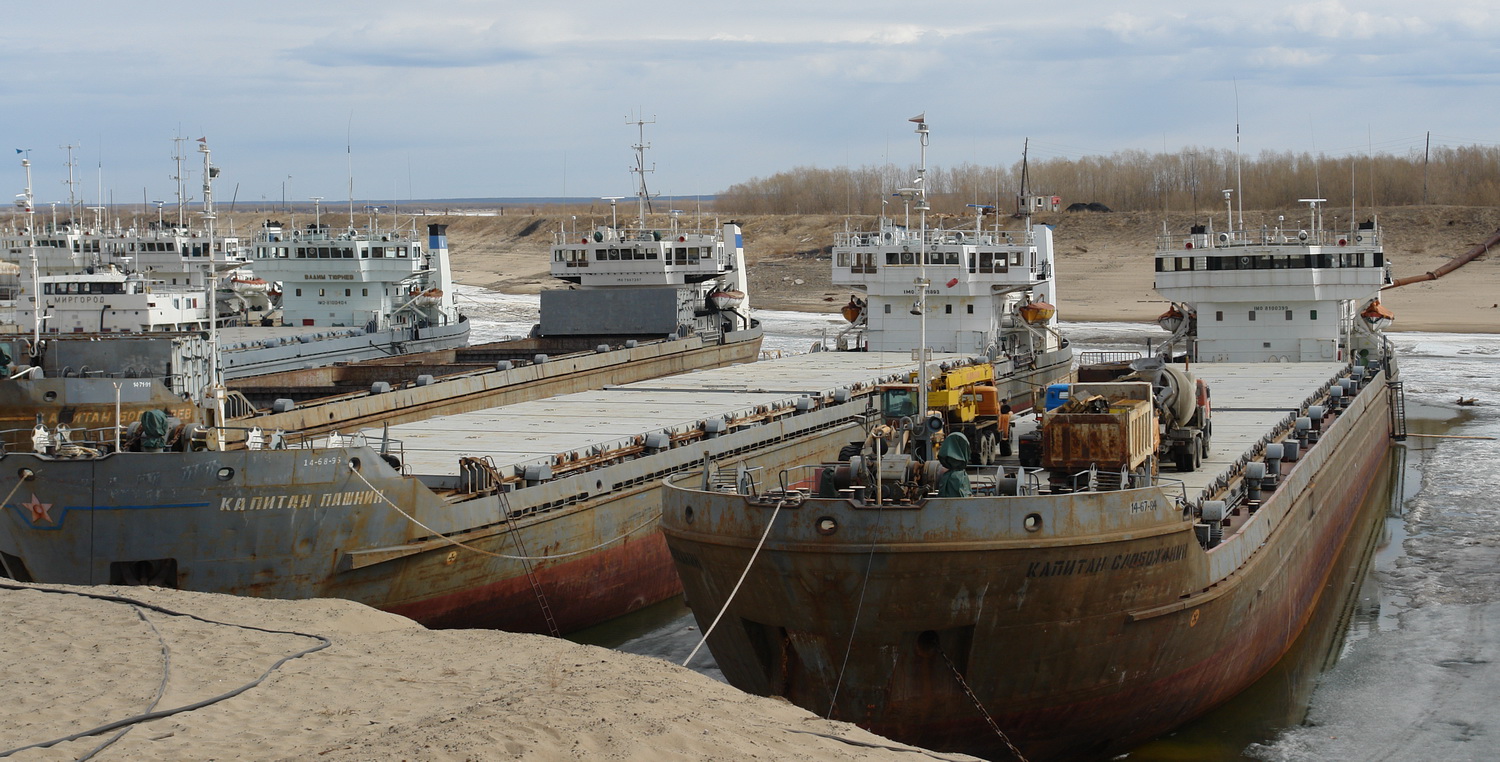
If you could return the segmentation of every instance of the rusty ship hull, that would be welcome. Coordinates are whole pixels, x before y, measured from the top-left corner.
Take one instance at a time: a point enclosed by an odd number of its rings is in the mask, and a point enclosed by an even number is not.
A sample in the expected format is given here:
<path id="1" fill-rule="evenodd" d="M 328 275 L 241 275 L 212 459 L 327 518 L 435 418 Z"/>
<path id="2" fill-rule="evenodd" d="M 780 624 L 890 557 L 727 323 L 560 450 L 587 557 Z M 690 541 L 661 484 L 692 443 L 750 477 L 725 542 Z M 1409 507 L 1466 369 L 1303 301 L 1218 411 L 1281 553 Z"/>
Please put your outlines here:
<path id="1" fill-rule="evenodd" d="M 911 358 L 877 353 L 819 353 L 756 363 L 752 372 L 737 366 L 368 428 L 361 432 L 284 439 L 285 449 L 48 455 L 15 451 L 0 454 L 0 568 L 12 579 L 65 584 L 153 584 L 197 591 L 281 598 L 339 597 L 354 600 L 437 627 L 490 627 L 533 632 L 572 632 L 679 594 L 682 588 L 657 527 L 663 477 L 711 458 L 742 457 L 750 468 L 772 473 L 807 460 L 827 457 L 862 435 L 874 387 L 911 373 Z M 1070 353 L 1009 379 L 1015 391 L 1068 374 Z M 941 354 L 933 362 L 956 362 L 961 357 Z"/>
<path id="2" fill-rule="evenodd" d="M 748 496 L 701 489 L 690 475 L 670 481 L 661 524 L 696 617 L 705 629 L 723 608 L 725 614 L 707 642 L 729 682 L 752 693 L 784 696 L 802 707 L 908 743 L 1000 759 L 1084 759 L 1116 754 L 1194 718 L 1246 688 L 1285 654 L 1317 607 L 1331 569 L 1385 456 L 1392 425 L 1388 376 L 1381 370 L 1323 427 L 1321 439 L 1284 467 L 1282 483 L 1255 506 L 1228 517 L 1223 542 L 1206 549 L 1185 493 L 1194 485 L 1158 477 L 1149 486 L 1094 492 L 930 499 L 880 507 L 852 497 L 822 498 L 798 489 Z M 1234 419 L 1233 379 L 1222 379 L 1214 389 L 1227 420 L 1216 424 L 1218 459 L 1199 472 L 1206 493 L 1231 483 L 1261 436 L 1287 435 L 1261 400 L 1240 402 L 1244 412 Z M 1327 393 L 1313 380 L 1268 409 L 1294 411 L 1306 393 Z M 745 583 L 733 599 L 729 594 L 748 565 Z"/>

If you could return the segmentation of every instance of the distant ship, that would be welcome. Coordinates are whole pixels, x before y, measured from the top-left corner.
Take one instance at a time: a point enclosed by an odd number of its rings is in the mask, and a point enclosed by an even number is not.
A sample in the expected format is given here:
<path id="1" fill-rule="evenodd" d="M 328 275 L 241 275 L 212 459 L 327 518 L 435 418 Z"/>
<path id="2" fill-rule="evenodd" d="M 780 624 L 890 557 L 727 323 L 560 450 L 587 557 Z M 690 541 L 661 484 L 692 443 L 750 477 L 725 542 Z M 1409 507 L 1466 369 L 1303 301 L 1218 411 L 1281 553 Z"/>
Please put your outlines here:
<path id="1" fill-rule="evenodd" d="M 146 409 L 163 409 L 192 422 L 214 384 L 260 374 L 459 347 L 468 343 L 469 325 L 454 304 L 444 225 L 430 225 L 426 240 L 411 232 L 370 227 L 331 233 L 317 219 L 304 230 L 284 230 L 282 223 L 267 221 L 247 248 L 236 237 L 221 238 L 213 226 L 212 183 L 218 172 L 203 141 L 203 227 L 161 227 L 147 231 L 37 224 L 31 199 L 29 160 L 24 160 L 28 187 L 20 202 L 26 214 L 24 228 L 6 235 L 5 259 L 19 265 L 12 330 L 0 334 L 0 361 L 15 368 L 0 388 L 0 441 L 13 447 L 38 436 L 33 427 L 80 429 L 133 421 Z M 249 407 L 229 400 L 230 410 L 211 412 L 219 422 Z"/>
<path id="2" fill-rule="evenodd" d="M 579 628 L 674 593 L 678 585 L 663 552 L 649 566 L 634 562 L 640 537 L 654 537 L 655 521 L 640 521 L 639 484 L 656 482 L 633 469 L 661 462 L 679 468 L 699 455 L 685 445 L 706 437 L 716 447 L 765 448 L 768 443 L 735 435 L 737 427 L 772 423 L 802 409 L 787 394 L 760 398 L 752 411 L 732 409 L 687 419 L 658 415 L 624 424 L 656 428 L 638 436 L 610 437 L 617 411 L 607 407 L 586 423 L 547 423 L 553 396 L 756 359 L 763 333 L 748 309 L 742 235 L 735 222 L 691 230 L 674 217 L 666 228 L 650 228 L 643 211 L 633 227 L 599 224 L 585 233 L 560 230 L 552 248 L 552 272 L 572 287 L 542 294 L 542 319 L 530 338 L 342 364 L 296 356 L 313 342 L 273 342 L 295 369 L 214 383 L 210 368 L 189 380 L 159 371 L 36 372 L 23 352 L 0 393 L 24 401 L 43 420 L 8 431 L 2 461 L 14 464 L 0 521 L 0 564 L 10 578 L 90 584 L 151 584 L 214 592 L 283 597 L 342 596 L 412 616 L 433 626 L 498 626 L 545 631 Z M 338 277 L 345 267 L 397 271 L 418 253 L 399 237 L 289 232 L 267 224 L 250 259 L 257 278 L 282 284 L 283 300 L 364 298 L 362 281 Z M 407 278 L 370 287 L 370 298 L 387 289 L 403 308 L 426 310 L 451 297 L 445 261 L 420 268 L 438 280 Z M 884 371 L 861 369 L 805 376 L 810 391 L 881 377 Z M 454 448 L 418 445 L 422 429 L 458 438 Z M 178 354 L 190 360 L 211 353 L 195 331 Z M 333 335 L 310 310 L 285 318 Z M 567 589 L 538 596 L 531 586 L 555 582 Z M 734 292 L 741 296 L 729 303 L 711 295 Z"/>
<path id="3" fill-rule="evenodd" d="M 218 435 L 200 431 L 178 453 L 11 451 L 0 459 L 0 494 L 11 493 L 0 513 L 0 562 L 12 577 L 51 582 L 149 584 L 255 596 L 350 598 L 436 626 L 491 627 L 549 633 L 578 630 L 678 594 L 682 589 L 657 526 L 662 478 L 710 459 L 739 458 L 745 480 L 836 453 L 876 406 L 911 391 L 913 376 L 961 368 L 988 376 L 985 395 L 1032 402 L 1031 386 L 1068 378 L 1072 354 L 1046 325 L 1016 324 L 1007 312 L 1035 288 L 1051 290 L 1051 252 L 1045 230 L 1023 248 L 1021 264 L 1001 273 L 955 265 L 942 276 L 967 282 L 979 327 L 967 344 L 994 352 L 935 352 L 922 364 L 893 340 L 883 351 L 820 352 L 646 380 L 628 378 L 640 366 L 667 376 L 707 357 L 726 358 L 760 344 L 760 327 L 749 315 L 740 230 L 733 222 L 699 234 L 674 225 L 654 230 L 638 216 L 634 230 L 611 225 L 558 233 L 551 269 L 579 287 L 542 298 L 541 337 L 612 326 L 672 328 L 672 339 L 602 344 L 590 351 L 450 375 L 428 375 L 419 361 L 412 382 L 386 384 L 377 374 L 407 372 L 400 361 L 357 366 L 371 387 L 324 399 L 275 401 L 271 412 L 229 422 L 224 452 L 195 445 Z M 924 265 L 898 262 L 857 273 L 871 282 L 871 303 L 884 314 L 881 294 L 922 275 Z M 649 283 L 638 303 L 613 283 Z M 986 284 L 1001 285 L 1018 296 L 998 298 Z M 920 247 L 936 241 L 913 234 L 905 243 Z M 608 320 L 587 320 L 594 304 Z M 287 386 L 256 392 L 278 396 Z"/>
<path id="4" fill-rule="evenodd" d="M 740 470 L 732 457 L 668 479 L 661 525 L 689 601 L 717 663 L 730 683 L 754 694 L 783 696 L 801 707 L 911 744 L 999 759 L 1105 759 L 1197 717 L 1252 684 L 1285 653 L 1310 618 L 1393 436 L 1404 435 L 1403 398 L 1392 345 L 1381 332 L 1391 313 L 1371 308 L 1389 275 L 1375 221 L 1327 231 L 1315 200 L 1306 229 L 1249 231 L 1195 226 L 1187 236 L 1163 236 L 1155 256 L 1156 289 L 1173 303 L 1162 324 L 1173 332 L 1154 357 L 1089 357 L 1074 382 L 1053 386 L 1046 409 L 1019 439 L 1017 454 L 988 467 L 972 467 L 970 437 L 950 434 L 925 458 L 903 440 L 889 413 L 866 426 L 839 458 L 811 459 L 750 482 L 723 477 Z"/>

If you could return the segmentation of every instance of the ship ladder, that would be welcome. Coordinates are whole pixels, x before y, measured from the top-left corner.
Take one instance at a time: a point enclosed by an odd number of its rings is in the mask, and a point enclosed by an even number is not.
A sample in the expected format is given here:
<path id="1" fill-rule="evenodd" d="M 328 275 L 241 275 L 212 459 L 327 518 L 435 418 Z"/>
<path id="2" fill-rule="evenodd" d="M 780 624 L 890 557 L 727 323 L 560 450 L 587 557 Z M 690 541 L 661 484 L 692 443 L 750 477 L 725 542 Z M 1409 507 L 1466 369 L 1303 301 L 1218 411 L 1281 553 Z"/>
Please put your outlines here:
<path id="1" fill-rule="evenodd" d="M 525 547 L 516 521 L 510 507 L 506 493 L 502 491 L 498 493 L 502 509 L 519 554 L 519 559 L 526 573 L 527 578 L 535 595 L 551 636 L 560 637 L 560 632 L 539 581 L 535 574 L 528 552 Z"/>
<path id="2" fill-rule="evenodd" d="M 1404 442 L 1407 438 L 1407 427 L 1404 392 L 1404 381 L 1388 381 L 1387 388 L 1389 396 L 1392 438 L 1396 441 Z"/>

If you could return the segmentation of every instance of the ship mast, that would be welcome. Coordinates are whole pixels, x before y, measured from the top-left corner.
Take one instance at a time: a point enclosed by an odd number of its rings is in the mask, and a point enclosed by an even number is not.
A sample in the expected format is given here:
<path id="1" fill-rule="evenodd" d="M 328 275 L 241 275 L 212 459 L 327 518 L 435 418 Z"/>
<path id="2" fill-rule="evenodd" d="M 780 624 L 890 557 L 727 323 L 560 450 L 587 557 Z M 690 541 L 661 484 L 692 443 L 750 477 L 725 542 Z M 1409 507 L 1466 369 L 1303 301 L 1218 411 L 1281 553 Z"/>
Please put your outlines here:
<path id="1" fill-rule="evenodd" d="M 26 183 L 24 193 L 20 201 L 27 216 L 27 245 L 32 273 L 33 313 L 34 320 L 33 337 L 30 351 L 33 367 L 40 352 L 40 340 L 43 304 L 40 291 L 39 276 L 39 263 L 36 251 L 34 212 L 34 201 L 31 178 L 31 164 L 29 160 L 29 150 L 21 162 L 26 174 Z"/>
<path id="2" fill-rule="evenodd" d="M 69 189 L 68 218 L 71 226 L 75 216 L 75 210 L 78 204 L 76 191 L 77 185 L 74 175 L 74 169 L 76 165 L 74 158 L 74 150 L 81 146 L 71 143 L 59 147 L 67 152 L 66 166 L 68 171 L 68 178 L 66 182 Z"/>
<path id="3" fill-rule="evenodd" d="M 198 151 L 203 155 L 203 218 L 206 224 L 208 255 L 208 274 L 206 286 L 209 314 L 209 383 L 208 392 L 212 398 L 215 412 L 214 427 L 217 450 L 222 451 L 224 447 L 224 391 L 220 381 L 219 356 L 219 342 L 217 324 L 217 263 L 215 253 L 215 223 L 216 215 L 213 208 L 212 179 L 218 175 L 218 169 L 211 164 L 211 153 L 205 138 L 198 138 Z"/>
<path id="4" fill-rule="evenodd" d="M 172 158 L 175 164 L 176 170 L 172 178 L 177 182 L 177 213 L 178 217 L 177 224 L 178 229 L 186 228 L 185 219 L 185 197 L 184 178 L 182 170 L 182 163 L 184 158 L 182 154 L 181 143 L 186 139 L 178 136 L 173 138 L 174 146 Z"/>
<path id="5" fill-rule="evenodd" d="M 655 170 L 654 164 L 649 170 L 644 166 L 644 154 L 646 149 L 650 148 L 650 144 L 644 141 L 644 124 L 655 124 L 655 116 L 649 121 L 638 117 L 635 121 L 627 121 L 627 124 L 634 124 L 638 127 L 639 137 L 638 142 L 632 146 L 636 154 L 636 164 L 631 171 L 639 176 L 638 205 L 638 231 L 646 231 L 646 216 L 648 211 L 649 197 L 646 181 L 646 174 Z"/>
<path id="6" fill-rule="evenodd" d="M 923 113 L 908 120 L 915 123 L 920 143 L 920 162 L 914 183 L 919 214 L 919 274 L 914 283 L 917 295 L 913 310 L 919 316 L 919 346 L 915 354 L 919 362 L 918 391 L 919 430 L 916 438 L 920 455 L 924 460 L 932 457 L 930 450 L 930 432 L 927 425 L 929 376 L 928 369 L 929 352 L 926 341 L 926 300 L 928 281 L 925 268 L 926 262 L 925 248 L 927 236 L 925 216 L 930 207 L 927 202 L 925 188 L 926 152 L 929 141 L 929 130 Z"/>

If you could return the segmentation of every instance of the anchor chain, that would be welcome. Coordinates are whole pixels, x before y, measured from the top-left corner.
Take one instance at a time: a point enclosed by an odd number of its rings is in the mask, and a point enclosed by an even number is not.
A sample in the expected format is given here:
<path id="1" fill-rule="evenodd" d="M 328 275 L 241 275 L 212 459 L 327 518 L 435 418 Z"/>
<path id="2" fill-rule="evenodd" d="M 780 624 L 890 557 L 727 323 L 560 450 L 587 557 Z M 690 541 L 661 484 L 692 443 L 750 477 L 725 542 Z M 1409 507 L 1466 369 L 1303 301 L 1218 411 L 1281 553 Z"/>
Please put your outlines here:
<path id="1" fill-rule="evenodd" d="M 954 664 L 939 645 L 935 649 L 949 668 L 958 684 L 994 732 L 1005 744 L 1015 758 L 1021 762 L 1029 762 L 1016 746 L 1010 740 L 987 711 Z"/>

